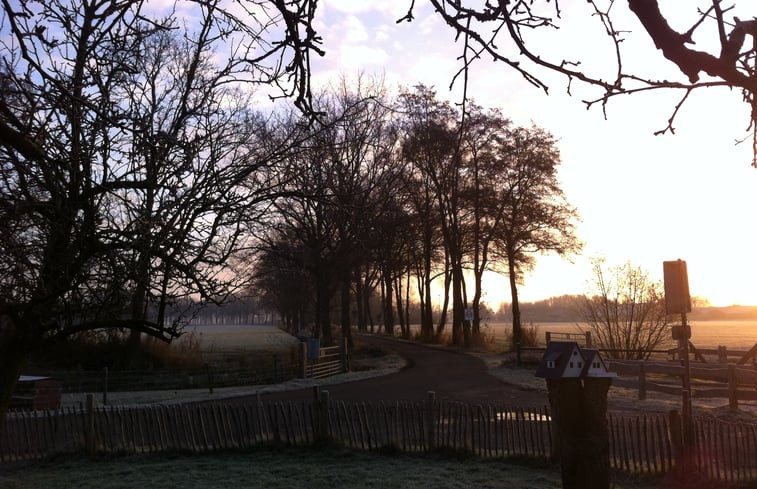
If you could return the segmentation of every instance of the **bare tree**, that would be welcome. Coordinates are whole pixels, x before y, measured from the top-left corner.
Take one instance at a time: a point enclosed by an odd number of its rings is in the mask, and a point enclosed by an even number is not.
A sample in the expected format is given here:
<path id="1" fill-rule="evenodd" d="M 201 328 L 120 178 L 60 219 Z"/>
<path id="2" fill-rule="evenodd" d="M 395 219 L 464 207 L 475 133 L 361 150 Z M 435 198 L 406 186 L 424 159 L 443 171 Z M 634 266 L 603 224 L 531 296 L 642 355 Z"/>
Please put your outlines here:
<path id="1" fill-rule="evenodd" d="M 121 211 L 111 217 L 111 226 L 118 231 L 124 249 L 132 252 L 132 273 L 124 278 L 124 287 L 131 291 L 130 316 L 136 323 L 145 320 L 152 308 L 157 323 L 163 323 L 167 302 L 179 296 L 198 293 L 207 300 L 222 301 L 235 289 L 235 274 L 215 274 L 212 269 L 229 266 L 233 254 L 244 242 L 240 222 L 250 218 L 259 202 L 268 199 L 272 190 L 264 185 L 248 185 L 249 178 L 262 167 L 271 164 L 275 157 L 258 138 L 264 134 L 263 124 L 252 110 L 250 96 L 228 81 L 234 70 L 233 65 L 214 62 L 213 6 L 209 4 L 200 10 L 204 17 L 200 31 L 180 34 L 175 30 L 160 29 L 146 37 L 127 84 L 121 90 L 129 111 L 125 117 L 132 132 L 129 149 L 121 170 L 145 184 L 124 190 L 111 197 L 111 208 Z M 132 330 L 132 343 L 139 344 L 139 330 Z"/>
<path id="2" fill-rule="evenodd" d="M 565 76 L 569 92 L 578 84 L 598 89 L 597 95 L 584 100 L 587 106 L 604 105 L 613 97 L 664 89 L 679 91 L 681 95 L 665 127 L 656 133 L 674 132 L 674 122 L 679 110 L 693 91 L 706 88 L 739 89 L 747 106 L 755 166 L 757 162 L 757 23 L 753 3 L 745 1 L 695 0 L 685 2 L 650 0 L 567 2 L 572 15 L 570 21 L 563 18 L 562 7 L 567 1 L 533 0 L 460 2 L 456 0 L 427 0 L 433 9 L 462 41 L 461 69 L 455 77 L 467 81 L 469 67 L 478 60 L 489 59 L 502 63 L 519 74 L 531 84 L 547 92 L 549 88 L 545 75 L 556 72 Z M 626 41 L 633 36 L 645 36 L 681 75 L 677 78 L 658 73 L 645 73 L 628 61 L 631 48 Z M 563 52 L 554 34 L 582 17 L 587 23 L 596 22 L 598 36 L 588 44 L 592 52 Z M 586 61 L 603 45 L 612 57 L 601 63 Z M 397 21 L 413 21 L 416 1 L 411 0 L 407 14 Z M 549 42 L 538 42 L 540 33 L 553 35 Z M 581 35 L 591 35 L 586 28 Z"/>
<path id="3" fill-rule="evenodd" d="M 250 295 L 260 298 L 273 309 L 278 311 L 287 330 L 296 335 L 301 334 L 314 315 L 310 300 L 314 293 L 311 276 L 304 267 L 303 259 L 305 255 L 304 250 L 294 236 L 287 236 L 270 233 L 259 244 L 253 256 L 254 262 L 250 288 Z"/>
<path id="4" fill-rule="evenodd" d="M 148 319 L 142 312 L 145 296 L 176 297 L 193 289 L 209 300 L 223 298 L 224 271 L 235 248 L 240 245 L 236 209 L 250 198 L 246 184 L 256 160 L 240 146 L 231 151 L 228 131 L 213 132 L 234 118 L 224 119 L 229 87 L 243 83 L 279 84 L 286 94 L 296 93 L 299 106 L 309 107 L 309 53 L 317 48 L 313 32 L 302 28 L 312 17 L 316 2 L 251 1 L 231 11 L 215 1 L 187 3 L 199 17 L 200 44 L 184 43 L 187 65 L 169 64 L 165 69 L 185 70 L 173 80 L 175 89 L 161 87 L 152 94 L 180 94 L 171 108 L 155 103 L 156 112 L 136 107 L 135 81 L 148 83 L 150 66 L 142 61 L 153 37 L 176 28 L 172 19 L 150 14 L 138 0 L 122 2 L 53 0 L 45 3 L 2 0 L 0 63 L 0 217 L 4 232 L 0 242 L 0 352 L 4 365 L 0 373 L 0 427 L 14 387 L 28 354 L 44 345 L 83 331 L 104 328 L 127 328 L 168 340 L 179 334 L 176 324 L 165 322 L 164 308 Z M 232 40 L 235 47 L 227 59 L 211 55 L 211 45 Z M 256 125 L 241 126 L 249 133 Z M 146 282 L 151 271 L 158 274 Z M 139 118 L 152 115 L 152 122 Z M 186 185 L 192 192 L 183 194 Z"/>
<path id="5" fill-rule="evenodd" d="M 603 260 L 596 259 L 593 264 L 593 278 L 592 287 L 588 294 L 578 299 L 578 309 L 583 321 L 588 324 L 601 347 L 607 350 L 608 355 L 613 358 L 643 360 L 648 359 L 655 349 L 666 344 L 670 339 L 668 316 L 665 311 L 664 292 L 662 284 L 651 280 L 647 272 L 629 262 L 623 265 L 605 269 Z"/>
<path id="6" fill-rule="evenodd" d="M 501 214 L 502 221 L 497 231 L 496 243 L 497 255 L 506 261 L 510 284 L 513 321 L 513 343 L 519 346 L 522 331 L 518 287 L 524 272 L 532 267 L 535 262 L 534 254 L 552 252 L 562 255 L 570 255 L 581 250 L 582 244 L 575 235 L 576 210 L 566 201 L 557 178 L 557 170 L 559 163 L 559 153 L 553 136 L 540 128 L 515 127 L 508 130 L 497 153 L 498 167 L 496 182 L 498 195 L 502 205 L 497 212 Z"/>
<path id="7" fill-rule="evenodd" d="M 461 187 L 461 174 L 462 168 L 458 132 L 458 113 L 450 104 L 437 100 L 435 91 L 420 84 L 415 90 L 401 95 L 401 109 L 404 114 L 405 124 L 402 146 L 402 157 L 412 166 L 411 173 L 413 178 L 425 186 L 424 195 L 430 200 L 420 201 L 427 225 L 424 242 L 427 265 L 424 274 L 428 283 L 426 288 L 430 290 L 430 261 L 433 250 L 430 233 L 438 231 L 442 238 L 445 254 L 444 259 L 445 291 L 443 311 L 439 324 L 443 328 L 448 297 L 448 286 L 452 287 L 452 342 L 457 345 L 470 342 L 469 330 L 464 329 L 463 270 L 464 247 L 463 242 Z"/>
<path id="8" fill-rule="evenodd" d="M 511 128 L 511 122 L 503 116 L 501 112 L 493 110 L 487 111 L 473 104 L 469 104 L 461 143 L 467 174 L 464 184 L 464 196 L 469 213 L 466 232 L 470 237 L 470 243 L 467 247 L 473 274 L 474 284 L 471 305 L 473 312 L 472 336 L 474 341 L 480 340 L 480 309 L 483 290 L 483 276 L 485 271 L 490 270 L 496 271 L 496 261 L 491 258 L 497 244 L 497 237 L 504 220 L 507 207 L 509 189 L 501 184 L 500 173 L 508 170 L 500 152 L 507 142 L 508 132 Z"/>

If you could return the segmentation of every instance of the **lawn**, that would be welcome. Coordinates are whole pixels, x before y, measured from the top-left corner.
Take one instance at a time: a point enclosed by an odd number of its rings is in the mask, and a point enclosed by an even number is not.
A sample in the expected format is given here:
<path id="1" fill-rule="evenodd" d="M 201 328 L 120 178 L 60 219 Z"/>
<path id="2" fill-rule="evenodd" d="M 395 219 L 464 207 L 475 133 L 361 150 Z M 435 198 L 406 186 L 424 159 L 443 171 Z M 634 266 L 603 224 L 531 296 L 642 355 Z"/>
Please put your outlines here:
<path id="1" fill-rule="evenodd" d="M 242 488 L 321 489 L 366 488 L 450 489 L 455 488 L 540 489 L 561 488 L 558 468 L 532 464 L 523 465 L 497 460 L 484 460 L 461 456 L 380 454 L 335 450 L 277 450 L 268 448 L 244 452 L 235 452 L 207 455 L 133 456 L 120 458 L 70 459 L 7 469 L 0 473 L 0 486 L 4 489 L 123 489 L 127 488 L 184 489 Z M 629 481 L 616 481 L 615 489 L 647 489 L 653 486 Z"/>

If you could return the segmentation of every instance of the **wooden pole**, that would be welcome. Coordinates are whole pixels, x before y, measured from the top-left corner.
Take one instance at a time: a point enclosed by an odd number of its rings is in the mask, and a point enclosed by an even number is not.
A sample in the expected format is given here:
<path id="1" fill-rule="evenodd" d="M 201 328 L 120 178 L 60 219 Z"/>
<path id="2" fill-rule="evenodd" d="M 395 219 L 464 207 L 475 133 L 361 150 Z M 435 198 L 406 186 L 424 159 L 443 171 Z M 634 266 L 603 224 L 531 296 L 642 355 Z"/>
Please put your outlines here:
<path id="1" fill-rule="evenodd" d="M 646 400 L 647 395 L 646 376 L 646 368 L 645 363 L 643 360 L 639 365 L 639 370 L 638 379 L 639 383 L 638 398 L 640 400 Z"/>
<path id="2" fill-rule="evenodd" d="M 687 317 L 685 312 L 681 312 L 681 318 L 682 332 L 679 338 L 679 346 L 683 360 L 684 374 L 682 378 L 682 412 L 683 434 L 683 441 L 684 447 L 691 447 L 693 442 L 692 429 L 691 380 L 691 375 L 689 355 L 689 345 Z"/>
<path id="3" fill-rule="evenodd" d="M 342 373 L 346 373 L 349 372 L 349 362 L 348 339 L 343 336 L 341 344 L 341 365 Z"/>
<path id="4" fill-rule="evenodd" d="M 426 436 L 428 451 L 434 451 L 436 444 L 435 435 L 436 431 L 435 414 L 436 400 L 435 391 L 428 391 L 427 394 L 425 410 L 426 412 L 426 422 L 427 426 L 426 431 Z"/>
<path id="5" fill-rule="evenodd" d="M 307 343 L 303 341 L 299 345 L 299 376 L 302 380 L 306 378 L 306 373 L 307 351 Z"/>
<path id="6" fill-rule="evenodd" d="M 718 346 L 718 362 L 721 363 L 728 363 L 727 356 L 727 347 L 725 346 Z"/>
<path id="7" fill-rule="evenodd" d="M 85 444 L 87 453 L 91 456 L 95 454 L 95 409 L 94 394 L 89 393 L 86 397 L 86 406 L 85 417 L 86 421 L 85 430 Z"/>
<path id="8" fill-rule="evenodd" d="M 279 358 L 278 354 L 274 353 L 272 361 L 273 361 L 273 377 L 274 383 L 278 383 L 279 379 Z"/>
<path id="9" fill-rule="evenodd" d="M 213 394 L 213 381 L 212 370 L 211 365 L 207 364 L 205 365 L 206 369 L 207 380 L 208 384 L 209 394 Z"/>
<path id="10" fill-rule="evenodd" d="M 729 407 L 731 411 L 738 411 L 737 383 L 736 376 L 735 365 L 728 365 L 728 387 L 729 403 Z"/>
<path id="11" fill-rule="evenodd" d="M 329 439 L 330 411 L 329 413 L 330 405 L 330 401 L 329 392 L 325 390 L 320 391 L 319 408 L 319 443 L 326 443 Z"/>
<path id="12" fill-rule="evenodd" d="M 107 366 L 105 366 L 104 369 L 104 375 L 103 396 L 103 405 L 107 405 L 108 401 L 107 399 L 108 395 L 109 372 Z"/>

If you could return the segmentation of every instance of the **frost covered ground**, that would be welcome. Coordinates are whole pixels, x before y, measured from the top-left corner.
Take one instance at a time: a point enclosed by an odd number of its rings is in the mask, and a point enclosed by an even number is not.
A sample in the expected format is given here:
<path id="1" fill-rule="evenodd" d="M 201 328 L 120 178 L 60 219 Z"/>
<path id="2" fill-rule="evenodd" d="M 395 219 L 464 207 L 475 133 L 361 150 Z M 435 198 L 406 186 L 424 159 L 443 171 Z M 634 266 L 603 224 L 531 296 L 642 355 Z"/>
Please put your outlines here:
<path id="1" fill-rule="evenodd" d="M 648 391 L 646 400 L 638 400 L 638 391 L 631 389 L 612 386 L 608 394 L 608 408 L 614 412 L 630 413 L 659 412 L 666 413 L 672 410 L 681 410 L 681 397 L 652 391 Z M 531 358 L 529 363 L 521 367 L 515 366 L 514 354 L 508 353 L 504 354 L 482 353 L 474 353 L 484 360 L 489 368 L 490 373 L 506 382 L 543 392 L 547 393 L 546 382 L 542 379 L 534 376 L 536 358 Z M 728 400 L 723 398 L 696 398 L 691 401 L 694 415 L 714 416 L 725 419 L 757 422 L 757 401 L 739 401 L 739 412 L 731 412 L 728 406 Z"/>
<path id="2" fill-rule="evenodd" d="M 386 355 L 357 355 L 352 362 L 354 371 L 325 379 L 313 380 L 302 380 L 298 379 L 275 385 L 216 388 L 211 395 L 207 389 L 108 393 L 108 405 L 123 405 L 200 401 L 286 390 L 291 390 L 353 381 L 398 372 L 406 363 L 403 358 L 390 353 Z M 298 339 L 279 329 L 271 326 L 213 326 L 209 327 L 198 327 L 195 331 L 205 351 L 224 352 L 243 350 L 285 350 L 299 343 Z M 539 357 L 536 353 L 527 354 L 525 364 L 521 367 L 515 366 L 514 353 L 473 352 L 487 364 L 490 373 L 508 383 L 545 393 L 546 403 L 546 382 L 534 376 L 535 365 Z M 645 401 L 639 401 L 637 391 L 612 386 L 608 396 L 610 410 L 617 412 L 639 413 L 646 412 L 668 412 L 674 409 L 680 410 L 681 402 L 680 397 L 649 391 Z M 694 415 L 710 415 L 722 418 L 747 420 L 753 422 L 757 421 L 757 402 L 740 401 L 739 413 L 730 412 L 727 399 L 706 399 L 694 398 L 693 403 Z M 74 406 L 84 402 L 85 394 L 63 394 L 63 406 Z"/>
<path id="3" fill-rule="evenodd" d="M 278 384 L 217 388 L 211 394 L 207 388 L 199 389 L 146 391 L 134 392 L 110 392 L 107 397 L 108 405 L 124 406 L 146 404 L 163 404 L 215 400 L 232 397 L 253 395 L 257 393 L 265 393 L 323 386 L 365 379 L 397 372 L 406 365 L 406 361 L 398 355 L 389 354 L 379 357 L 359 357 L 353 361 L 353 366 L 357 371 L 345 373 L 322 379 L 296 379 Z M 62 397 L 62 406 L 67 407 L 76 407 L 85 402 L 86 393 L 64 393 Z M 95 401 L 101 403 L 101 394 L 95 394 Z"/>
<path id="4" fill-rule="evenodd" d="M 145 456 L 62 461 L 17 468 L 5 473 L 0 472 L 0 487 L 7 489 L 122 489 L 145 488 L 176 489 L 256 488 L 277 489 L 350 489 L 356 488 L 433 489 L 555 489 L 561 487 L 560 474 L 556 467 L 530 464 L 521 465 L 499 460 L 487 460 L 458 456 L 388 454 L 327 450 L 260 449 L 251 451 L 201 455 Z M 651 483 L 617 480 L 614 489 L 647 489 L 654 487 Z"/>

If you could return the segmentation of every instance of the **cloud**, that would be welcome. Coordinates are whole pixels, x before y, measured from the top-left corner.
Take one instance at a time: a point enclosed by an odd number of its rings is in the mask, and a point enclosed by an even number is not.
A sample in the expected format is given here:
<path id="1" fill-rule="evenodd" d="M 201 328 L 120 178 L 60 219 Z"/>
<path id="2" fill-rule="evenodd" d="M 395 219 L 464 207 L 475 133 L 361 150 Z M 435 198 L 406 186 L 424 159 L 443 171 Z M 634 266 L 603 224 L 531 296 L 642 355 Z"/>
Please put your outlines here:
<path id="1" fill-rule="evenodd" d="M 356 17 L 351 15 L 344 18 L 344 20 L 335 27 L 333 34 L 336 34 L 340 44 L 345 44 L 349 45 L 363 42 L 368 39 L 369 35 L 365 25 Z"/>
<path id="2" fill-rule="evenodd" d="M 383 49 L 364 45 L 356 45 L 352 46 L 346 46 L 341 49 L 340 58 L 340 65 L 344 72 L 354 72 L 364 67 L 379 66 L 386 64 L 390 57 L 388 53 Z"/>
<path id="3" fill-rule="evenodd" d="M 390 14 L 395 14 L 407 9 L 408 3 L 404 0 L 375 0 L 371 1 L 349 0 L 330 0 L 323 6 L 327 9 L 332 9 L 341 13 L 352 14 L 364 13 L 372 11 Z"/>

